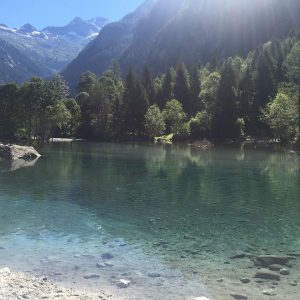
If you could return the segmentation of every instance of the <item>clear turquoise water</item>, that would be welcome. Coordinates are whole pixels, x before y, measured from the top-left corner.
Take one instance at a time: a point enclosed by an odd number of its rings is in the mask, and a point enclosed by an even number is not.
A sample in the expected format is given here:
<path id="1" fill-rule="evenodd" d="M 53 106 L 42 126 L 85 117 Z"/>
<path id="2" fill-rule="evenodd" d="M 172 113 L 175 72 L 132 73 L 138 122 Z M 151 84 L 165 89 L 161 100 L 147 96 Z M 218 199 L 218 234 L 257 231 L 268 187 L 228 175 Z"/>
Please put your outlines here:
<path id="1" fill-rule="evenodd" d="M 197 296 L 213 294 L 213 290 L 198 273 L 215 264 L 221 265 L 237 252 L 246 251 L 254 254 L 300 252 L 300 156 L 280 153 L 235 149 L 221 149 L 203 153 L 189 147 L 153 145 L 109 144 L 83 143 L 55 144 L 39 149 L 43 156 L 35 165 L 19 168 L 0 163 L 0 244 L 4 249 L 0 251 L 0 265 L 40 275 L 46 275 L 59 282 L 80 285 L 92 289 L 100 284 L 116 293 L 120 293 L 115 283 L 121 278 L 130 278 L 134 284 L 121 294 L 127 299 L 190 299 Z M 101 260 L 100 255 L 108 251 L 114 255 L 113 266 L 100 270 L 94 266 Z M 82 279 L 87 272 L 101 273 L 101 278 L 96 282 Z M 147 275 L 153 271 L 161 274 L 160 278 L 152 278 Z"/>

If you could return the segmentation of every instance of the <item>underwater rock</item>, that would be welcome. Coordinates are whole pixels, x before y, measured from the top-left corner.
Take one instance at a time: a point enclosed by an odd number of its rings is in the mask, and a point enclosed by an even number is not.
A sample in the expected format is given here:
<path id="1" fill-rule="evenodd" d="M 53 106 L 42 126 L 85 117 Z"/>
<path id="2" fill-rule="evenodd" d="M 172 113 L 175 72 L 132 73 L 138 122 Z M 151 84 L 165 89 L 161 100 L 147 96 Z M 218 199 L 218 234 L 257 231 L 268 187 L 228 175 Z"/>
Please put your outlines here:
<path id="1" fill-rule="evenodd" d="M 154 278 L 162 277 L 161 276 L 161 274 L 157 273 L 150 273 L 146 275 L 149 277 Z"/>
<path id="2" fill-rule="evenodd" d="M 282 265 L 274 264 L 272 265 L 270 265 L 269 268 L 271 271 L 280 271 L 282 269 Z"/>
<path id="3" fill-rule="evenodd" d="M 115 257 L 110 253 L 105 253 L 101 255 L 101 258 L 103 259 L 110 260 L 108 259 L 112 259 Z"/>
<path id="4" fill-rule="evenodd" d="M 106 264 L 102 263 L 98 263 L 97 262 L 96 267 L 102 269 L 100 268 L 105 268 L 106 266 Z"/>
<path id="5" fill-rule="evenodd" d="M 104 265 L 105 263 L 105 266 L 109 267 L 113 267 L 113 264 L 111 263 L 106 263 L 105 261 Z"/>
<path id="6" fill-rule="evenodd" d="M 284 265 L 288 264 L 290 257 L 286 256 L 265 255 L 262 255 L 257 257 L 256 258 L 256 265 L 264 267 L 268 267 L 271 265 L 277 264 L 280 265 Z"/>
<path id="7" fill-rule="evenodd" d="M 240 281 L 244 284 L 250 283 L 250 279 L 246 278 L 241 278 Z"/>
<path id="8" fill-rule="evenodd" d="M 283 275 L 289 275 L 290 273 L 288 269 L 284 268 L 280 269 L 280 274 Z"/>
<path id="9" fill-rule="evenodd" d="M 277 295 L 276 291 L 273 289 L 266 289 L 261 292 L 265 295 L 272 296 L 273 296 Z"/>
<path id="10" fill-rule="evenodd" d="M 15 145 L 6 145 L 0 144 L 0 157 L 9 161 L 13 161 L 19 159 L 29 160 L 33 160 L 38 158 L 42 156 L 32 147 Z"/>
<path id="11" fill-rule="evenodd" d="M 92 273 L 90 273 L 85 275 L 84 274 L 84 279 L 98 279 L 100 276 L 96 274 Z"/>
<path id="12" fill-rule="evenodd" d="M 129 287 L 131 283 L 130 280 L 122 279 L 120 279 L 118 285 L 120 288 L 125 288 Z"/>
<path id="13" fill-rule="evenodd" d="M 293 282 L 289 282 L 289 285 L 293 286 L 297 286 L 298 282 L 297 284 L 297 281 L 291 281 Z"/>
<path id="14" fill-rule="evenodd" d="M 237 300 L 246 300 L 249 298 L 247 296 L 240 294 L 231 294 L 231 298 L 232 297 Z"/>
<path id="15" fill-rule="evenodd" d="M 255 275 L 255 278 L 266 279 L 271 280 L 275 280 L 279 281 L 281 276 L 276 273 L 267 269 L 261 269 L 257 271 Z"/>

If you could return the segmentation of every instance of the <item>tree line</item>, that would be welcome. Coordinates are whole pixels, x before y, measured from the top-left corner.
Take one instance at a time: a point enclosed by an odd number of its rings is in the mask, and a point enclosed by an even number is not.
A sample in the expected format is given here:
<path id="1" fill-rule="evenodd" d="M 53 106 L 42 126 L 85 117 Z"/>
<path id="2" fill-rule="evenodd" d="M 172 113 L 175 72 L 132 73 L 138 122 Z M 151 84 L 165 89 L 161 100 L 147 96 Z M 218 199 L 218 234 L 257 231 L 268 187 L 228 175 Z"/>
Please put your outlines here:
<path id="1" fill-rule="evenodd" d="M 20 86 L 13 83 L 0 86 L 0 139 L 9 140 L 21 139 L 45 141 L 52 137 L 76 137 L 101 140 L 113 139 L 118 140 L 143 137 L 154 137 L 170 134 L 176 139 L 201 139 L 205 138 L 217 141 L 235 140 L 247 137 L 274 138 L 284 143 L 291 143 L 299 139 L 300 65 L 300 33 L 294 32 L 284 39 L 271 41 L 256 48 L 244 58 L 238 56 L 221 61 L 216 58 L 209 63 L 186 67 L 183 63 L 154 78 L 146 65 L 143 74 L 136 75 L 130 70 L 123 81 L 118 63 L 113 62 L 111 68 L 100 77 L 88 71 L 81 75 L 76 96 L 71 98 L 67 84 L 59 74 L 48 80 L 34 78 Z"/>

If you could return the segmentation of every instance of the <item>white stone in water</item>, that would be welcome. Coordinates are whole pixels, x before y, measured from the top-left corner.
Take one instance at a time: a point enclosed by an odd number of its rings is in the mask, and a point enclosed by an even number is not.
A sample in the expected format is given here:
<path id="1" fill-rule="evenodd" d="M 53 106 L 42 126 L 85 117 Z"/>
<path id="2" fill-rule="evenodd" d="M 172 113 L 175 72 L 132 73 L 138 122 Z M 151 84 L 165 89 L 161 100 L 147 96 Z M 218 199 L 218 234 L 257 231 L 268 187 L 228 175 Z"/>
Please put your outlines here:
<path id="1" fill-rule="evenodd" d="M 266 289 L 261 292 L 265 295 L 271 296 L 275 296 L 277 294 L 275 290 L 273 289 Z"/>
<path id="2" fill-rule="evenodd" d="M 0 269 L 0 273 L 5 274 L 7 274 L 11 273 L 10 269 L 7 267 Z"/>
<path id="3" fill-rule="evenodd" d="M 119 287 L 124 288 L 130 287 L 129 286 L 131 282 L 129 281 L 131 280 L 121 279 L 120 279 L 119 282 Z"/>
<path id="4" fill-rule="evenodd" d="M 196 298 L 191 299 L 194 300 L 211 300 L 206 297 L 198 297 Z"/>
<path id="5" fill-rule="evenodd" d="M 289 275 L 290 273 L 288 269 L 284 268 L 283 267 L 280 271 L 280 274 L 283 275 Z"/>

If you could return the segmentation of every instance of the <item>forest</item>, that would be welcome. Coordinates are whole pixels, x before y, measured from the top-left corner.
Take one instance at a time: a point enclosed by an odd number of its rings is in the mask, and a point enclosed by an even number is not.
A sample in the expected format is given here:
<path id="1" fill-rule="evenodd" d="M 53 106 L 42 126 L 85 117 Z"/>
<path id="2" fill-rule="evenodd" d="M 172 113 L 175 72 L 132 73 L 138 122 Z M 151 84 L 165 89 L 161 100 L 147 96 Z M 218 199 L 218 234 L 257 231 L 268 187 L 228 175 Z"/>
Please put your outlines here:
<path id="1" fill-rule="evenodd" d="M 119 141 L 124 140 L 153 138 L 169 134 L 175 140 L 197 140 L 205 138 L 215 142 L 241 141 L 248 138 L 278 141 L 283 144 L 299 144 L 300 61 L 300 32 L 292 31 L 285 39 L 271 41 L 258 46 L 245 57 L 230 57 L 222 61 L 216 58 L 203 66 L 200 62 L 187 66 L 182 62 L 162 74 L 153 76 L 146 65 L 142 74 L 136 74 L 131 71 L 126 74 L 121 74 L 117 61 L 113 61 L 109 70 L 99 76 L 90 72 L 82 73 L 77 90 L 71 92 L 62 75 L 56 75 L 51 79 L 33 78 L 21 85 L 13 83 L 0 85 L 0 139 L 4 141 L 34 141 L 44 142 L 53 137 L 74 137 L 101 141 L 110 140 Z"/>

